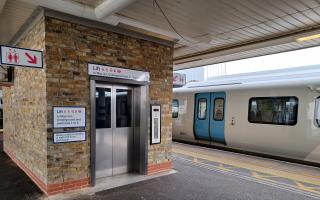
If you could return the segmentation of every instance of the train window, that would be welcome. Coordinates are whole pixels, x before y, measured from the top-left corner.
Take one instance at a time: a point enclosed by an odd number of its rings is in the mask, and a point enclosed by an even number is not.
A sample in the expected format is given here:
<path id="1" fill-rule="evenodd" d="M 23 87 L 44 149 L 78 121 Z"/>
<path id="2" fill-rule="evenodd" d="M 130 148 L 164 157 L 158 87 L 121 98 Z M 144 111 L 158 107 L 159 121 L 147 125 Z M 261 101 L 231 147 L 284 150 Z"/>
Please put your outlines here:
<path id="1" fill-rule="evenodd" d="M 318 127 L 320 127 L 320 96 L 316 98 L 315 105 L 315 125 Z"/>
<path id="2" fill-rule="evenodd" d="M 298 97 L 254 97 L 249 100 L 249 108 L 248 119 L 250 123 L 276 124 L 277 125 L 289 125 L 293 126 L 297 123 L 298 101 Z"/>
<path id="3" fill-rule="evenodd" d="M 172 102 L 172 118 L 178 118 L 179 112 L 179 101 L 176 99 L 175 98 Z"/>
<path id="4" fill-rule="evenodd" d="M 216 98 L 214 101 L 214 114 L 213 116 L 214 120 L 218 121 L 222 121 L 224 118 L 224 99 L 222 98 Z"/>
<path id="5" fill-rule="evenodd" d="M 198 115 L 197 113 L 198 119 L 202 120 L 206 119 L 207 107 L 207 99 L 203 98 L 201 98 L 200 100 L 199 98 L 198 105 Z"/>

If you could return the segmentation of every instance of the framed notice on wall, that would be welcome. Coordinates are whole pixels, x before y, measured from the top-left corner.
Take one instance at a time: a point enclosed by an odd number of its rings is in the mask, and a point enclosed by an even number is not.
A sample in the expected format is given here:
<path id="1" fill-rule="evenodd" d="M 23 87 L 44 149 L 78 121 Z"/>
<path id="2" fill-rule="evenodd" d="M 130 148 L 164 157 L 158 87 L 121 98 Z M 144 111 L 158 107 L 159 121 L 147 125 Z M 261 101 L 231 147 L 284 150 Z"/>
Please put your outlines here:
<path id="1" fill-rule="evenodd" d="M 78 142 L 82 141 L 86 141 L 86 132 L 84 131 L 80 131 L 78 132 L 62 132 L 54 133 L 53 142 L 54 144 L 61 143 Z"/>
<path id="2" fill-rule="evenodd" d="M 161 105 L 155 104 L 153 105 L 151 105 L 151 118 L 150 116 L 151 138 L 150 144 L 157 144 L 161 143 Z"/>
<path id="3" fill-rule="evenodd" d="M 76 106 L 72 107 L 64 106 L 60 106 L 62 107 L 53 107 L 53 128 L 68 128 L 85 127 L 86 125 L 86 112 L 85 107 L 80 107 Z"/>

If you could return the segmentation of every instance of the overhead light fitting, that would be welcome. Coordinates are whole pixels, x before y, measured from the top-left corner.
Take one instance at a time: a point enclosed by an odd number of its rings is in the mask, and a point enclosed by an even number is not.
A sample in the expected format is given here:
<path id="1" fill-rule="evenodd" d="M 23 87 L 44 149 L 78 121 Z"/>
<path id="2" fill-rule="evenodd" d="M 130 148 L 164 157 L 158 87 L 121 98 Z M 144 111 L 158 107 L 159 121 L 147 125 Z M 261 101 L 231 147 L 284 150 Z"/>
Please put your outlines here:
<path id="1" fill-rule="evenodd" d="M 316 39 L 319 38 L 320 38 L 320 34 L 315 34 L 313 35 L 312 35 L 304 37 L 299 38 L 295 41 L 299 42 L 303 42 Z"/>

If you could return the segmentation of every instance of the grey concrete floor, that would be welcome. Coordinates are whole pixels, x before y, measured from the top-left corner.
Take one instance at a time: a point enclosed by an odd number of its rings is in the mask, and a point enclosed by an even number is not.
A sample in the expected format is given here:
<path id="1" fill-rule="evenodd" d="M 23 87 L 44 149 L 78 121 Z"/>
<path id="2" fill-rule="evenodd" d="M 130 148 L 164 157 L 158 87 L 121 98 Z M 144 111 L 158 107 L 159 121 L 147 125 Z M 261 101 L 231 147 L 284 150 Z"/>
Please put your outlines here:
<path id="1" fill-rule="evenodd" d="M 173 158 L 174 168 L 179 172 L 174 174 L 169 175 L 109 190 L 95 193 L 94 195 L 79 195 L 73 200 L 216 200 L 297 200 L 320 199 L 320 198 L 311 193 L 295 191 L 289 189 L 278 185 L 269 185 L 234 175 L 228 174 L 202 167 L 191 162 L 186 162 L 184 157 L 178 154 L 173 153 Z M 44 195 L 20 169 L 0 150 L 0 200 L 41 199 L 45 199 Z M 0 142 L 0 148 L 2 151 L 2 146 Z"/>
<path id="2" fill-rule="evenodd" d="M 317 199 L 303 194 L 290 191 L 287 190 L 250 181 L 218 172 L 216 172 L 186 163 L 178 159 L 173 161 L 175 169 L 179 171 L 178 173 L 138 183 L 106 191 L 96 193 L 95 195 L 87 196 L 81 196 L 75 199 L 82 200 L 153 200 L 232 200 L 298 200 Z"/>
<path id="3" fill-rule="evenodd" d="M 0 143 L 0 200 L 27 200 L 42 199 L 46 197 L 42 192 L 29 178 L 16 164 L 12 162 L 10 158 L 3 152 L 3 145 L 1 140 Z"/>

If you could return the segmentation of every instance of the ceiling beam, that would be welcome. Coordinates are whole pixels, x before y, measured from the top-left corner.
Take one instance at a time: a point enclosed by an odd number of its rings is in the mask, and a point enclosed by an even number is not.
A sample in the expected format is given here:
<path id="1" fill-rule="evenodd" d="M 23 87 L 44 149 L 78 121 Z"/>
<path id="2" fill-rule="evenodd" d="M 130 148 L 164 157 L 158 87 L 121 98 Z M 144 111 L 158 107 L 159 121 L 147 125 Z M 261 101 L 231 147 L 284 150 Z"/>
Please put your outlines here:
<path id="1" fill-rule="evenodd" d="M 177 70 L 190 68 L 219 63 L 217 59 L 226 56 L 228 56 L 242 52 L 245 52 L 257 49 L 261 49 L 278 45 L 291 43 L 293 42 L 297 42 L 297 39 L 303 37 L 320 33 L 320 27 L 314 27 L 316 28 L 303 30 L 277 37 L 269 38 L 265 40 L 251 42 L 246 44 L 240 44 L 218 49 L 213 49 L 201 52 L 196 52 L 198 53 L 183 56 L 173 59 L 174 65 L 174 70 Z"/>
<path id="2" fill-rule="evenodd" d="M 116 13 L 120 11 L 131 4 L 137 0 L 106 0 L 96 7 L 94 11 L 97 18 L 99 19 L 103 19 Z"/>
<path id="3" fill-rule="evenodd" d="M 152 25 L 140 22 L 136 20 L 114 14 L 102 19 L 97 18 L 96 14 L 96 10 L 88 6 L 79 3 L 61 0 L 19 0 L 21 1 L 35 5 L 47 8 L 61 12 L 80 17 L 101 22 L 109 24 L 114 26 L 118 26 L 121 23 L 129 26 L 148 31 L 148 32 L 157 34 L 162 35 L 170 39 L 170 41 L 175 41 L 183 45 L 190 45 L 190 41 L 194 43 L 198 43 L 198 41 L 192 38 L 186 36 L 182 36 L 187 40 L 182 39 L 177 33 L 163 29 L 157 27 Z M 115 0 L 118 1 L 120 0 Z"/>

